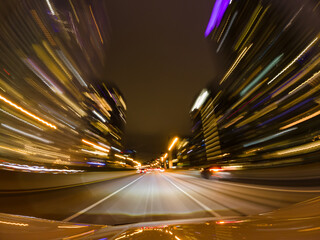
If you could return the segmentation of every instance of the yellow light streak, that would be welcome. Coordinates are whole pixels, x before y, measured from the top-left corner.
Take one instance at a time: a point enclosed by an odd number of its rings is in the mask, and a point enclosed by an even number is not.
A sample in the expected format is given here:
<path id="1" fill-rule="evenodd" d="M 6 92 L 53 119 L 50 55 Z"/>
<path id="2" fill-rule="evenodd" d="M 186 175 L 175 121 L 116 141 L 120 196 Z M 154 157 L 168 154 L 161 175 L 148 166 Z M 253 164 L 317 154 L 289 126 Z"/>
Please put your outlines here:
<path id="1" fill-rule="evenodd" d="M 31 152 L 22 150 L 17 148 L 12 148 L 4 146 L 0 146 L 0 149 L 5 149 L 3 150 L 11 151 L 26 155 L 28 154 L 32 154 Z"/>
<path id="2" fill-rule="evenodd" d="M 1 95 L 0 96 L 0 100 L 2 100 L 11 106 L 19 110 L 25 114 L 42 123 L 54 129 L 56 129 L 58 128 L 54 125 L 42 119 L 26 110 L 12 102 L 6 98 Z"/>
<path id="3" fill-rule="evenodd" d="M 84 139 L 82 139 L 82 142 L 86 143 L 86 144 L 91 146 L 97 149 L 105 152 L 109 152 L 109 150 L 100 146 L 97 145 L 91 142 Z"/>
<path id="4" fill-rule="evenodd" d="M 251 28 L 252 25 L 255 21 L 257 17 L 262 9 L 262 6 L 259 4 L 254 11 L 248 23 L 245 28 L 241 34 L 241 35 L 234 48 L 234 50 L 237 50 L 241 44 L 243 40 L 248 33 L 248 32 Z"/>
<path id="5" fill-rule="evenodd" d="M 42 41 L 43 46 L 44 46 L 47 51 L 60 67 L 70 80 L 71 78 L 72 80 L 72 77 L 68 70 L 66 69 L 62 63 L 57 57 L 53 51 L 47 43 L 46 41 Z"/>
<path id="6" fill-rule="evenodd" d="M 137 161 L 136 161 L 133 159 L 129 157 L 126 158 L 126 159 L 131 161 L 136 164 L 136 165 L 141 166 L 141 163 Z"/>
<path id="7" fill-rule="evenodd" d="M 320 64 L 320 54 L 317 54 L 311 61 L 310 65 L 308 65 L 302 69 L 300 74 L 294 78 L 291 82 L 287 83 L 284 87 L 274 94 L 272 95 L 272 99 L 273 98 L 281 94 L 288 89 L 293 85 L 295 84 L 303 78 L 319 64 Z M 308 83 L 314 87 L 315 87 L 318 85 L 313 83 L 316 81 L 312 81 Z"/>
<path id="8" fill-rule="evenodd" d="M 40 18 L 35 10 L 31 10 L 31 13 L 33 17 L 46 37 L 52 46 L 56 46 L 56 44 L 51 35 L 42 22 Z"/>
<path id="9" fill-rule="evenodd" d="M 69 80 L 67 78 L 65 75 L 60 69 L 54 62 L 50 56 L 49 56 L 41 45 L 36 44 L 32 44 L 32 46 L 36 54 L 42 61 L 46 66 L 52 73 L 58 79 L 65 83 Z"/>
<path id="10" fill-rule="evenodd" d="M 4 221 L 0 221 L 0 224 L 4 224 L 18 226 L 29 226 L 29 224 L 25 223 L 20 223 L 12 222 Z"/>
<path id="11" fill-rule="evenodd" d="M 291 91 L 290 90 L 289 95 L 296 92 L 296 91 L 304 85 L 308 83 L 310 83 L 317 78 L 318 78 L 319 74 L 320 76 L 320 71 L 319 71 L 316 73 L 311 77 L 307 80 Z"/>
<path id="12" fill-rule="evenodd" d="M 262 20 L 262 19 L 268 10 L 269 8 L 268 6 L 261 15 L 257 21 L 257 22 L 253 28 L 250 32 L 250 33 L 244 42 L 241 45 L 243 46 L 238 50 L 241 50 L 246 44 L 250 39 L 257 28 L 259 24 Z"/>
<path id="13" fill-rule="evenodd" d="M 171 150 L 177 142 L 179 138 L 177 137 L 175 137 L 168 149 L 170 152 Z"/>
<path id="14" fill-rule="evenodd" d="M 136 161 L 133 161 L 136 165 L 141 166 L 141 163 Z"/>
<path id="15" fill-rule="evenodd" d="M 279 73 L 272 79 L 268 82 L 268 86 L 270 84 L 284 72 L 290 67 L 305 53 L 318 39 L 318 37 L 316 37 L 301 53 L 291 62 Z"/>
<path id="16" fill-rule="evenodd" d="M 268 154 L 264 157 L 270 158 L 268 157 L 281 157 L 297 155 L 317 151 L 320 149 L 320 141 L 314 141 L 316 142 L 309 143 L 294 147 L 283 150 L 280 150 L 270 154 Z"/>
<path id="17" fill-rule="evenodd" d="M 253 44 L 250 44 L 249 47 L 245 47 L 241 53 L 230 68 L 223 78 L 220 82 L 221 85 L 229 76 L 245 55 L 249 49 L 250 49 Z"/>
<path id="18" fill-rule="evenodd" d="M 84 152 L 85 152 L 97 155 L 104 156 L 108 156 L 108 153 L 103 152 L 99 151 L 92 151 L 84 149 L 80 149 Z"/>
<path id="19" fill-rule="evenodd" d="M 168 153 L 165 153 L 164 157 L 163 155 L 163 159 L 166 159 L 168 155 Z"/>
<path id="20" fill-rule="evenodd" d="M 308 116 L 296 121 L 285 126 L 280 128 L 280 130 L 286 129 L 291 127 L 300 123 L 308 120 L 320 114 L 320 110 Z"/>
<path id="21" fill-rule="evenodd" d="M 98 26 L 95 18 L 93 14 L 93 12 L 90 4 L 89 8 L 93 19 L 97 30 L 101 41 L 103 45 L 103 40 Z"/>
<path id="22" fill-rule="evenodd" d="M 231 14 L 229 14 L 228 19 L 227 17 L 226 23 L 225 23 L 223 28 L 217 40 L 217 42 L 219 42 L 222 35 L 223 34 L 226 27 L 228 25 Z"/>
<path id="23" fill-rule="evenodd" d="M 253 115 L 237 124 L 236 127 L 238 128 L 242 126 L 259 118 L 273 110 L 277 108 L 279 106 L 275 103 L 272 104 L 266 107 L 261 110 L 254 113 Z"/>
<path id="24" fill-rule="evenodd" d="M 127 159 L 123 156 L 118 154 L 115 154 L 115 156 L 122 159 Z"/>
<path id="25" fill-rule="evenodd" d="M 79 23 L 79 19 L 76 13 L 74 6 L 71 1 L 72 0 L 69 0 L 69 2 L 72 8 L 74 14 L 78 23 Z"/>
<path id="26" fill-rule="evenodd" d="M 126 104 L 125 103 L 122 97 L 123 96 L 119 96 L 119 99 L 125 110 L 127 110 Z"/>

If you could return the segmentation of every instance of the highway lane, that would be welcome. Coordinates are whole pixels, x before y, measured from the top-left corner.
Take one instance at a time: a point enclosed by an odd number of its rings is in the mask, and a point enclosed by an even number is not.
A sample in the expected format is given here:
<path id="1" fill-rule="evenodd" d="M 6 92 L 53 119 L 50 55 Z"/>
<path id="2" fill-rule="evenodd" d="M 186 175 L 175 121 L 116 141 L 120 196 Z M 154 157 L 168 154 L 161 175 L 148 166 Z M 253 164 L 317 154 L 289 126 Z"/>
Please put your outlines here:
<path id="1" fill-rule="evenodd" d="M 159 173 L 140 174 L 88 185 L 51 191 L 22 194 L 0 195 L 0 211 L 3 212 L 65 221 L 113 225 L 139 222 L 177 219 L 209 217 L 242 216 L 266 212 L 314 197 L 319 195 L 320 189 L 299 189 L 279 187 L 273 187 L 245 184 L 225 182 L 203 179 L 193 176 L 171 172 Z"/>

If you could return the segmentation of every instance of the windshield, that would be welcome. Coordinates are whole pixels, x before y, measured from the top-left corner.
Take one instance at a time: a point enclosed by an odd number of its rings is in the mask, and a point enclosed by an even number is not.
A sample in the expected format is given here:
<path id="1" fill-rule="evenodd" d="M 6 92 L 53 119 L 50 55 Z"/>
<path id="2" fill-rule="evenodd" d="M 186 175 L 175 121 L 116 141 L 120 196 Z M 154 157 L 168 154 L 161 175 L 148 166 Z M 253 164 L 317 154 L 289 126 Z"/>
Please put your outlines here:
<path id="1" fill-rule="evenodd" d="M 8 0 L 0 2 L 0 180 L 0 212 L 67 222 L 112 225 L 183 219 L 212 218 L 219 219 L 248 216 L 264 213 L 319 196 L 320 112 L 320 39 L 320 6 L 318 1 L 238 0 L 207 0 L 203 1 L 177 0 L 148 1 L 74 0 L 63 1 L 55 0 Z M 3 226 L 13 223 L 0 220 L 0 231 Z"/>

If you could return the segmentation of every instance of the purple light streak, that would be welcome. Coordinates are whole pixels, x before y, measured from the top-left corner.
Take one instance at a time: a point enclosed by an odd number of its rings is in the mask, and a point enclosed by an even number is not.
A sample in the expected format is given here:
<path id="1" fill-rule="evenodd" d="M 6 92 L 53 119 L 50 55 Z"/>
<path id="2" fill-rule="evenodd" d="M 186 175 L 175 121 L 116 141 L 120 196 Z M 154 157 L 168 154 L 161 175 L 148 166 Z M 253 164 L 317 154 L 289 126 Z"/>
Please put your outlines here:
<path id="1" fill-rule="evenodd" d="M 205 37 L 206 37 L 211 33 L 214 28 L 219 26 L 223 16 L 228 6 L 230 1 L 228 0 L 216 0 L 215 4 L 212 11 L 210 19 L 205 32 Z"/>
<path id="2" fill-rule="evenodd" d="M 258 127 L 260 127 L 273 121 L 293 111 L 307 103 L 313 100 L 313 98 L 308 98 L 310 99 L 305 100 L 302 102 L 287 110 L 286 111 L 281 113 L 282 114 L 277 115 L 274 117 L 258 125 Z"/>

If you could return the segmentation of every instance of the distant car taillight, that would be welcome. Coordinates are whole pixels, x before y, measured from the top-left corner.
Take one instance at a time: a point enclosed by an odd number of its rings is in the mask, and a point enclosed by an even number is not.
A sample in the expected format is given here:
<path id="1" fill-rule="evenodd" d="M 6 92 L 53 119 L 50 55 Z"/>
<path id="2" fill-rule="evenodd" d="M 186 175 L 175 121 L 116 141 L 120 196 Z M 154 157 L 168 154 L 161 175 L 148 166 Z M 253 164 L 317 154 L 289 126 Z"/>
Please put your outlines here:
<path id="1" fill-rule="evenodd" d="M 223 171 L 223 169 L 221 168 L 214 167 L 216 168 L 210 168 L 209 171 L 216 172 L 218 172 Z"/>

